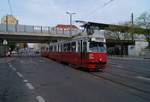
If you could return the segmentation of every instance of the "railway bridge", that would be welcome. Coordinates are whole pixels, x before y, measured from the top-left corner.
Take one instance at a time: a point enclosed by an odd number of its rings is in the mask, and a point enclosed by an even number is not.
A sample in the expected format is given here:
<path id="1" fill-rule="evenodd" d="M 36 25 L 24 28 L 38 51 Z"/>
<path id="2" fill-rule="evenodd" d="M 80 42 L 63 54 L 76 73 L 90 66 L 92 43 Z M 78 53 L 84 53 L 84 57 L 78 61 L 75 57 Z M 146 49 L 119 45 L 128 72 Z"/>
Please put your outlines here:
<path id="1" fill-rule="evenodd" d="M 68 30 L 62 29 L 58 29 L 54 27 L 44 26 L 25 25 L 15 24 L 0 24 L 0 41 L 6 40 L 12 42 L 20 42 L 37 43 L 48 42 L 61 39 L 65 39 L 70 37 L 70 31 Z M 78 30 L 74 30 L 73 29 L 72 34 L 76 34 L 80 31 Z"/>

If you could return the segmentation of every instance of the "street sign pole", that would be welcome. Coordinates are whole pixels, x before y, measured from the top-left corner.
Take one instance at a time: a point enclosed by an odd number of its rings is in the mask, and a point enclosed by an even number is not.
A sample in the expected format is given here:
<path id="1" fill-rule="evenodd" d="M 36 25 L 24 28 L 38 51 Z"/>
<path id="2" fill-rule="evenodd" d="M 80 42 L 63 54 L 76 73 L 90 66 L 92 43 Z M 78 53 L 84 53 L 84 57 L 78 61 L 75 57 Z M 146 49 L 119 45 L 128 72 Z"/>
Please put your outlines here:
<path id="1" fill-rule="evenodd" d="M 6 54 L 7 50 L 6 52 L 6 47 L 8 43 L 6 39 L 4 41 L 3 39 L 4 51 L 5 56 L 6 58 Z"/>

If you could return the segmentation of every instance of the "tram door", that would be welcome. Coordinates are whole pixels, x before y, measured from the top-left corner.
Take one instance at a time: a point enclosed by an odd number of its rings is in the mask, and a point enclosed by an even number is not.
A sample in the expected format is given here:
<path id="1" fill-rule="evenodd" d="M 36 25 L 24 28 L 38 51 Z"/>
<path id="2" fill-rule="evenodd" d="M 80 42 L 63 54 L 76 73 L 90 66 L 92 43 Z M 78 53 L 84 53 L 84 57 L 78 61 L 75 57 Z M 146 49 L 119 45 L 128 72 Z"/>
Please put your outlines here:
<path id="1" fill-rule="evenodd" d="M 80 54 L 80 60 L 81 58 L 80 62 L 81 66 L 82 65 L 85 58 L 86 58 L 87 46 L 87 42 L 82 40 L 78 42 L 78 46 L 79 48 L 78 49 L 80 50 L 78 50 Z"/>

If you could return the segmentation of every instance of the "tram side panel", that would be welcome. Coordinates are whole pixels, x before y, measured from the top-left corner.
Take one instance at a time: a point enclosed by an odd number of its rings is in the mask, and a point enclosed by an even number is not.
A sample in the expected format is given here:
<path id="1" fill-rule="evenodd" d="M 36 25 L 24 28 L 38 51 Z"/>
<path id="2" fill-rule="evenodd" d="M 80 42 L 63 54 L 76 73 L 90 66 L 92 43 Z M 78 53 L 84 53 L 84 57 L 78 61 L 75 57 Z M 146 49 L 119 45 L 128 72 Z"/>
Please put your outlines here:
<path id="1" fill-rule="evenodd" d="M 107 59 L 106 58 L 107 54 L 105 53 L 100 53 L 90 52 L 89 54 L 88 52 L 86 56 L 89 56 L 83 60 L 84 66 L 85 67 L 92 69 L 94 68 L 103 69 L 105 68 Z"/>
<path id="2" fill-rule="evenodd" d="M 65 42 L 61 44 L 61 47 L 60 46 L 60 42 L 59 45 L 57 44 L 52 45 L 52 50 L 49 50 L 48 54 L 48 58 L 63 62 L 70 64 L 76 65 L 78 67 L 82 67 L 90 69 L 103 68 L 105 68 L 107 60 L 106 59 L 107 54 L 106 53 L 105 51 L 100 51 L 100 52 L 97 50 L 98 51 L 89 50 L 89 47 L 92 47 L 98 49 L 102 49 L 99 47 L 103 47 L 101 42 L 89 42 L 90 40 L 86 41 L 88 40 L 76 40 L 78 41 L 73 41 Z M 47 52 L 45 52 L 44 56 L 47 56 Z M 92 45 L 93 46 L 89 46 L 88 43 Z M 62 49 L 61 51 L 60 48 Z M 51 49 L 50 47 L 49 49 Z"/>

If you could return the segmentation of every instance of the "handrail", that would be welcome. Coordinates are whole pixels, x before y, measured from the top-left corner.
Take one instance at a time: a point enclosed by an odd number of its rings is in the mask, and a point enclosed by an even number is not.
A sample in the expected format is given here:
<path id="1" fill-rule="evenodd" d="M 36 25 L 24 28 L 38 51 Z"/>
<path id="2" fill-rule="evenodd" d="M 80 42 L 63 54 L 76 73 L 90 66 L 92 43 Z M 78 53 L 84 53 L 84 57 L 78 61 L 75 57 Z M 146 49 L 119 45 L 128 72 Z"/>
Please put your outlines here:
<path id="1" fill-rule="evenodd" d="M 58 34 L 62 35 L 60 34 L 65 35 L 69 35 L 70 31 L 69 29 L 65 30 L 67 29 L 58 29 L 54 27 L 46 26 L 41 26 L 27 25 L 13 24 L 0 24 L 0 32 L 8 32 L 23 33 L 32 33 L 37 34 L 35 33 L 46 34 Z M 72 30 L 73 34 L 76 34 L 80 32 L 80 30 L 78 29 L 74 29 Z"/>

